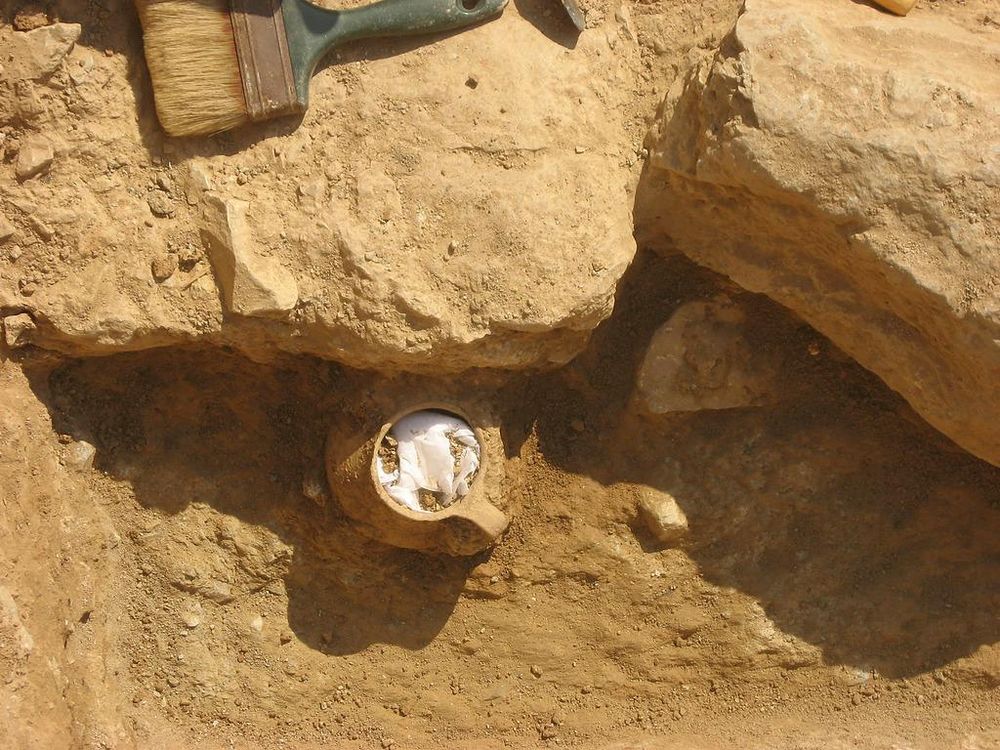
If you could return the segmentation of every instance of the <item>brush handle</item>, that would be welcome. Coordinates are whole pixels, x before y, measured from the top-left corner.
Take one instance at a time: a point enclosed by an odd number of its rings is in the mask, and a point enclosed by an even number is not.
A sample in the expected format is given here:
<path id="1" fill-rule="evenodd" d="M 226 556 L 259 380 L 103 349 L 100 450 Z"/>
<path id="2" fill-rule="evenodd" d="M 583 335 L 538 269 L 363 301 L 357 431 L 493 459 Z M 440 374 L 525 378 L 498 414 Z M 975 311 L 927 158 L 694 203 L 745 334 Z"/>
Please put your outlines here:
<path id="1" fill-rule="evenodd" d="M 332 48 L 342 43 L 363 38 L 412 35 L 450 31 L 481 22 L 498 15 L 507 4 L 507 0 L 384 0 L 362 7 L 340 10 L 323 9 L 305 0 L 282 0 L 282 11 L 298 96 L 302 102 L 308 101 L 308 84 L 317 63 Z"/>

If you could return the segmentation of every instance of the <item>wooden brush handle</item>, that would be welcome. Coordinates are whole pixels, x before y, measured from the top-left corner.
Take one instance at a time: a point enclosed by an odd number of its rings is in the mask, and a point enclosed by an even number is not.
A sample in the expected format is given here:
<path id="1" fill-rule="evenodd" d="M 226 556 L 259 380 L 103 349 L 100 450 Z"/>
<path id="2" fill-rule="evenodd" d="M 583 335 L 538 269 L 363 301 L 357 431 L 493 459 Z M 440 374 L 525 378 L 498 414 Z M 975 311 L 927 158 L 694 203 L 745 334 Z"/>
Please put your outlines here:
<path id="1" fill-rule="evenodd" d="M 905 16 L 914 6 L 917 0 L 875 0 L 876 3 L 886 9 L 900 16 Z"/>

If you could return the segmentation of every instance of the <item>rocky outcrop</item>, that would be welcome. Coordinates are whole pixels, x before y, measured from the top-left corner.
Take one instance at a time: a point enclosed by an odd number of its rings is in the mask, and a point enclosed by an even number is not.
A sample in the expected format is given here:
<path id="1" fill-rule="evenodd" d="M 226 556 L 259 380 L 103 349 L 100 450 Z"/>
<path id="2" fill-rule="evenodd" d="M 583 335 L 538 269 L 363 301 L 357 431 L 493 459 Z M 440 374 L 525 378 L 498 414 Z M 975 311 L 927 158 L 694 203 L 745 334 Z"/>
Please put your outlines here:
<path id="1" fill-rule="evenodd" d="M 303 120 L 277 120 L 206 139 L 168 139 L 159 130 L 144 77 L 129 73 L 140 61 L 113 52 L 134 47 L 134 17 L 109 17 L 98 48 L 76 43 L 71 29 L 44 27 L 25 33 L 0 26 L 0 44 L 33 49 L 30 70 L 18 63 L 16 86 L 0 84 L 0 126 L 11 124 L 20 137 L 1 142 L 0 192 L 13 239 L 0 245 L 0 311 L 29 313 L 37 326 L 31 343 L 83 356 L 199 341 L 236 347 L 256 360 L 299 351 L 365 368 L 453 372 L 471 367 L 524 368 L 565 362 L 577 354 L 612 307 L 616 285 L 635 253 L 628 188 L 636 152 L 625 131 L 623 77 L 638 52 L 634 39 L 614 27 L 584 35 L 571 56 L 509 7 L 501 19 L 458 34 L 363 60 L 333 59 L 312 81 L 310 109 Z"/>
<path id="2" fill-rule="evenodd" d="M 976 455 L 1000 465 L 1000 200 L 1000 72 L 996 66 L 1000 42 L 984 20 L 970 13 L 964 26 L 922 7 L 903 21 L 866 5 L 815 0 L 747 0 L 744 12 L 720 51 L 672 86 L 650 140 L 651 157 L 636 209 L 644 240 L 682 251 L 697 261 L 787 305 L 903 395 L 932 424 Z"/>

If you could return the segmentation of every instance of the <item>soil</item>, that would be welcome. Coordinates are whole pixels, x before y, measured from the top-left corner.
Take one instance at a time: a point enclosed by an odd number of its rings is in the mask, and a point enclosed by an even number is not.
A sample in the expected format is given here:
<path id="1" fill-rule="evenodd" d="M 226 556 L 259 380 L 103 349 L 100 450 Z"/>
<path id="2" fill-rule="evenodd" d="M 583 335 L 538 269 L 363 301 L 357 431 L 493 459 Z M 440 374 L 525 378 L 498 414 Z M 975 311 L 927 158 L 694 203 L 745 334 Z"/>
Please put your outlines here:
<path id="1" fill-rule="evenodd" d="M 85 747 L 433 747 L 988 747 L 1000 742 L 996 705 L 1000 674 L 997 632 L 1000 471 L 963 453 L 916 417 L 902 400 L 786 311 L 682 260 L 642 256 L 625 281 L 616 313 L 571 366 L 541 376 L 471 372 L 454 387 L 475 388 L 499 410 L 507 451 L 511 528 L 493 550 L 470 559 L 428 556 L 371 543 L 342 515 L 334 498 L 304 492 L 321 472 L 326 426 L 336 414 L 361 411 L 380 377 L 301 357 L 267 367 L 221 350 L 164 350 L 69 362 L 32 352 L 2 365 L 4 417 L 13 439 L 4 454 L 4 581 L 36 643 L 32 654 L 11 665 L 7 696 L 59 710 L 21 712 L 13 737 L 52 737 Z M 634 412 L 631 386 L 646 340 L 678 304 L 720 293 L 738 294 L 761 344 L 782 355 L 782 398 L 770 406 L 648 418 Z M 638 520 L 634 498 L 643 485 L 672 493 L 690 519 L 690 538 L 681 548 L 661 548 Z M 76 470 L 67 462 L 76 439 L 97 446 L 95 469 Z M 55 676 L 37 663 L 43 656 L 60 665 Z"/>
<path id="2" fill-rule="evenodd" d="M 360 369 L 300 354 L 251 359 L 225 346 L 201 344 L 78 358 L 30 347 L 0 350 L 0 732 L 5 747 L 140 748 L 685 748 L 1000 748 L 1000 469 L 970 456 L 922 421 L 901 398 L 787 310 L 681 258 L 641 250 L 617 289 L 615 309 L 572 362 L 543 372 L 482 369 L 432 376 Z M 493 549 L 469 558 L 427 555 L 374 543 L 341 510 L 324 477 L 324 443 L 333 419 L 364 414 L 381 387 L 474 393 L 497 415 L 507 453 L 505 489 L 510 527 Z M 756 346 L 773 351 L 779 394 L 763 406 L 649 416 L 638 405 L 633 386 L 649 340 L 679 306 L 723 293 L 740 301 Z M 738 0 L 586 4 L 589 29 L 607 21 L 632 30 L 637 48 L 619 78 L 596 86 L 638 153 L 659 99 L 673 80 L 718 46 L 738 11 Z M 152 112 L 129 3 L 46 4 L 47 18 L 83 22 L 85 47 L 102 51 L 94 65 L 128 76 L 113 98 L 95 91 L 84 112 L 74 114 L 54 93 L 46 102 L 55 121 L 95 114 L 102 135 L 125 130 L 136 100 Z M 131 237 L 104 237 L 101 230 L 76 243 L 67 229 L 54 246 L 34 241 L 21 261 L 43 286 L 81 272 L 83 251 L 122 263 L 137 252 Z M 128 136 L 115 141 L 117 153 L 88 156 L 140 202 L 185 146 L 164 141 L 147 122 L 141 131 L 157 161 L 149 164 Z M 163 274 L 177 266 L 195 291 L 211 278 L 184 201 L 177 201 Z M 683 544 L 665 548 L 638 518 L 637 497 L 648 487 L 674 496 L 691 526 Z M 317 91 L 350 82 L 407 48 L 375 45 L 350 50 L 340 66 L 321 71 Z M 241 152 L 263 135 L 227 137 L 227 178 L 266 199 L 272 174 Z M 506 12 L 521 14 L 549 39 L 564 39 L 567 23 L 557 2 L 516 0 Z M 336 136 L 339 152 L 367 158 L 376 150 L 359 125 L 382 114 L 361 104 Z M 217 317 L 217 291 L 212 286 L 182 311 L 195 330 Z M 163 222 L 135 225 L 143 255 Z M 475 156 L 483 161 L 534 158 L 516 153 Z M 6 2 L 4 22 L 23 4 Z"/>

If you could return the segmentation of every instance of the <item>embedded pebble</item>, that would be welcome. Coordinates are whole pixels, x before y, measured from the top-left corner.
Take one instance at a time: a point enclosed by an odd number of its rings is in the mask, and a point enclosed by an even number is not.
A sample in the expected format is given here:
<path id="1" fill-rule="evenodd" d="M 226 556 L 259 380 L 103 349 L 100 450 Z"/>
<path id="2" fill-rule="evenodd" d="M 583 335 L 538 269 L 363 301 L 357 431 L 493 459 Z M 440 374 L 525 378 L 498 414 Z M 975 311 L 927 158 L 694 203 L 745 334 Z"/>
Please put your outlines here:
<path id="1" fill-rule="evenodd" d="M 161 282 L 165 281 L 173 275 L 178 269 L 178 261 L 176 255 L 169 253 L 161 253 L 154 258 L 151 264 L 151 272 L 153 277 L 157 282 Z"/>
<path id="2" fill-rule="evenodd" d="M 3 244 L 14 236 L 16 229 L 12 223 L 4 216 L 0 214 L 0 244 Z"/>
<path id="3" fill-rule="evenodd" d="M 197 628 L 201 622 L 200 616 L 192 612 L 186 612 L 181 615 L 181 621 L 187 628 L 192 629 Z"/>
<path id="4" fill-rule="evenodd" d="M 688 534 L 688 522 L 686 516 L 674 497 L 670 494 L 647 487 L 641 490 L 638 508 L 642 518 L 648 528 L 660 542 L 667 544 L 676 543 Z"/>
<path id="5" fill-rule="evenodd" d="M 54 151 L 51 143 L 42 135 L 32 135 L 23 142 L 19 150 L 15 168 L 15 175 L 19 181 L 24 181 L 38 176 L 48 171 L 54 159 Z"/>
<path id="6" fill-rule="evenodd" d="M 87 441 L 80 440 L 74 442 L 69 446 L 66 461 L 66 465 L 80 471 L 86 471 L 92 468 L 96 454 L 96 447 Z"/>
<path id="7" fill-rule="evenodd" d="M 175 212 L 175 207 L 174 202 L 167 193 L 161 190 L 152 190 L 147 197 L 147 202 L 152 213 L 158 217 L 167 217 L 172 216 Z"/>
<path id="8" fill-rule="evenodd" d="M 8 316 L 3 319 L 3 331 L 5 344 L 12 349 L 22 347 L 29 343 L 31 336 L 36 329 L 35 322 L 29 314 L 25 313 Z"/>

